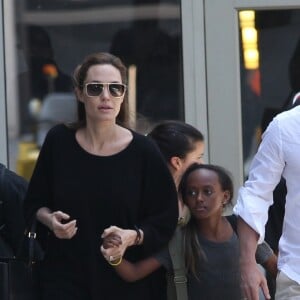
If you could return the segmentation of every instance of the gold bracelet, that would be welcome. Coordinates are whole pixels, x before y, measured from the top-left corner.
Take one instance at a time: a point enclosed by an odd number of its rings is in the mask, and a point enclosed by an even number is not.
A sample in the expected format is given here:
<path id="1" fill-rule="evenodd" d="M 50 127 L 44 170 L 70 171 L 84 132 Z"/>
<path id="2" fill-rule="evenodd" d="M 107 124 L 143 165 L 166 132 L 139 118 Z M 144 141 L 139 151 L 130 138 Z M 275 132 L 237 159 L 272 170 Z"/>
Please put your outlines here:
<path id="1" fill-rule="evenodd" d="M 116 261 L 110 262 L 109 260 L 109 263 L 110 265 L 115 267 L 116 266 L 120 265 L 122 261 L 122 256 L 121 256 L 118 261 Z"/>

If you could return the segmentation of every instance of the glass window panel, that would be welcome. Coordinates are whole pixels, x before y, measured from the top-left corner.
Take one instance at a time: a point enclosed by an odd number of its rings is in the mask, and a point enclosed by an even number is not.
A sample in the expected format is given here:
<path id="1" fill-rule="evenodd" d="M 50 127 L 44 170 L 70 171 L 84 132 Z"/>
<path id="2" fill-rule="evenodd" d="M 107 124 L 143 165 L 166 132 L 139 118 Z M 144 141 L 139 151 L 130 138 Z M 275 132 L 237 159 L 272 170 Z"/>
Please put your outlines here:
<path id="1" fill-rule="evenodd" d="M 8 100 L 8 110 L 13 109 L 13 102 L 19 107 L 17 120 L 9 120 L 10 124 L 19 124 L 18 130 L 9 136 L 9 153 L 10 167 L 23 174 L 19 162 L 24 153 L 30 152 L 35 158 L 37 151 L 31 149 L 41 145 L 48 129 L 59 121 L 68 121 L 75 117 L 74 100 L 72 96 L 72 73 L 77 64 L 89 53 L 101 51 L 108 51 L 120 57 L 129 68 L 130 101 L 132 124 L 139 132 L 146 132 L 154 123 L 164 119 L 184 119 L 181 30 L 180 1 L 137 0 L 133 1 L 123 0 L 116 1 L 82 0 L 33 0 L 21 1 L 15 0 L 14 9 L 16 22 L 15 27 L 17 79 L 17 97 Z"/>
<path id="2" fill-rule="evenodd" d="M 243 148 L 244 165 L 245 177 L 247 177 L 249 166 L 260 142 L 261 135 L 269 123 L 276 114 L 291 107 L 293 97 L 300 91 L 300 9 L 296 10 L 273 10 L 251 11 L 243 11 L 239 12 L 240 34 L 241 72 L 241 84 Z"/>

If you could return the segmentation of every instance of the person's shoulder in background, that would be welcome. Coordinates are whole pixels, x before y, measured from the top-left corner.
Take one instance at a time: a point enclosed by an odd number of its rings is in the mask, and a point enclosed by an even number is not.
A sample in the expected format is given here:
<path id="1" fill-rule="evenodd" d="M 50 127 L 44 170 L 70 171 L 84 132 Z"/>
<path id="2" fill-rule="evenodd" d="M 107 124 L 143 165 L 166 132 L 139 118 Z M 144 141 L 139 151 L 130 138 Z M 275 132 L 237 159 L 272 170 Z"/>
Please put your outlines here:
<path id="1" fill-rule="evenodd" d="M 0 183 L 1 187 L 0 192 L 3 197 L 4 197 L 4 189 L 5 187 L 7 198 L 9 194 L 10 193 L 16 193 L 22 198 L 23 198 L 25 194 L 27 189 L 28 183 L 25 179 L 13 171 L 10 170 L 2 164 L 0 162 L 0 172 L 1 176 Z"/>
<path id="2" fill-rule="evenodd" d="M 23 234 L 25 227 L 23 212 L 23 202 L 27 191 L 28 183 L 25 179 L 7 168 L 2 164 L 0 164 L 0 228 L 0 232 L 2 239 L 2 243 L 4 243 L 3 240 L 11 248 L 14 254 L 16 254 L 20 244 Z"/>

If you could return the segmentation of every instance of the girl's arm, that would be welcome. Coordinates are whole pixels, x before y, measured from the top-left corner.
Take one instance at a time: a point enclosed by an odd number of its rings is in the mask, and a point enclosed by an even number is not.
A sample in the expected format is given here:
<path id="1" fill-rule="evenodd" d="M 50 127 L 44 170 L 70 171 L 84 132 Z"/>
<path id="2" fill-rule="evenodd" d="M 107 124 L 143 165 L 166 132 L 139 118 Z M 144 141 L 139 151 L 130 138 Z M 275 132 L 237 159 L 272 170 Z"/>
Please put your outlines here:
<path id="1" fill-rule="evenodd" d="M 262 265 L 272 276 L 275 280 L 278 272 L 277 265 L 277 258 L 276 254 L 272 253 L 274 254 L 268 258 Z"/>
<path id="2" fill-rule="evenodd" d="M 120 277 L 124 280 L 128 282 L 133 282 L 142 279 L 156 270 L 161 267 L 161 263 L 154 257 L 147 258 L 135 263 L 133 263 L 121 257 L 117 258 L 116 257 L 114 261 L 110 261 L 110 257 L 107 256 L 105 250 L 109 248 L 113 248 L 118 247 L 122 244 L 122 240 L 120 236 L 112 233 L 104 237 L 101 251 L 102 251 L 103 256 L 107 259 L 109 264 L 113 266 Z"/>
<path id="3" fill-rule="evenodd" d="M 276 279 L 277 273 L 277 257 L 269 245 L 265 240 L 263 243 L 258 245 L 257 247 L 256 254 L 256 261 L 261 265 L 272 275 L 274 279 Z"/>
<path id="4" fill-rule="evenodd" d="M 133 282 L 142 279 L 161 267 L 161 263 L 155 258 L 154 257 L 150 257 L 135 263 L 130 262 L 126 259 L 122 259 L 121 263 L 119 265 L 115 266 L 114 267 L 119 276 L 124 280 L 128 282 Z"/>

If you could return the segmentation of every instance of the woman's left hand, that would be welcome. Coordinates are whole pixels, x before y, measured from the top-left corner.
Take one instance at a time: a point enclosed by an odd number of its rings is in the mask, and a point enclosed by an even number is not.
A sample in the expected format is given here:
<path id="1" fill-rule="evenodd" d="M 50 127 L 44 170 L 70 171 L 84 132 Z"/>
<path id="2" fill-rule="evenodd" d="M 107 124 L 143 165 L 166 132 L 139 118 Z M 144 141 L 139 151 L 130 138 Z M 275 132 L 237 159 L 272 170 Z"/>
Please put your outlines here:
<path id="1" fill-rule="evenodd" d="M 120 246 L 122 243 L 121 237 L 119 235 L 115 234 L 110 234 L 103 239 L 103 244 L 102 244 L 104 249 L 106 249 Z"/>
<path id="2" fill-rule="evenodd" d="M 101 248 L 101 251 L 104 257 L 109 261 L 109 258 L 113 257 L 114 258 L 123 257 L 124 254 L 127 248 L 135 244 L 137 233 L 135 230 L 125 229 L 120 228 L 116 226 L 110 226 L 109 228 L 105 229 L 101 237 L 104 239 L 109 236 L 113 234 L 115 236 L 119 236 L 119 237 L 121 241 L 119 245 L 113 244 L 113 247 L 110 247 L 106 249 L 102 244 Z"/>

